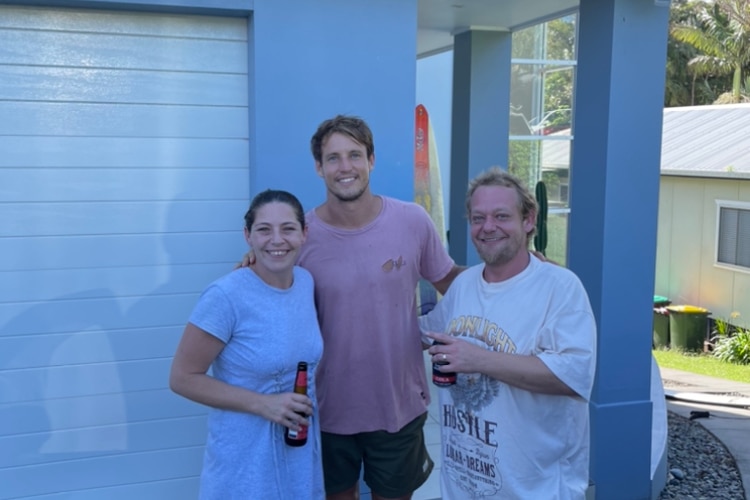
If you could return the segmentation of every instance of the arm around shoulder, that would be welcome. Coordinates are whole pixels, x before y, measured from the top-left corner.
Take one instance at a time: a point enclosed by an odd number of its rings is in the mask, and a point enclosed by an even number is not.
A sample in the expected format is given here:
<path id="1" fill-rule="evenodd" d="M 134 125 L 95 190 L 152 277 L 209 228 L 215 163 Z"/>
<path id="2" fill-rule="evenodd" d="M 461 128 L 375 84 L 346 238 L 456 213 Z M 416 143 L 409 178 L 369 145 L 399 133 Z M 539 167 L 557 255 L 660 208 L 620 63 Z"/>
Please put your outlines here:
<path id="1" fill-rule="evenodd" d="M 446 276 L 435 282 L 431 283 L 440 294 L 444 295 L 455 278 L 462 272 L 468 268 L 465 266 L 460 266 L 454 264 Z"/>

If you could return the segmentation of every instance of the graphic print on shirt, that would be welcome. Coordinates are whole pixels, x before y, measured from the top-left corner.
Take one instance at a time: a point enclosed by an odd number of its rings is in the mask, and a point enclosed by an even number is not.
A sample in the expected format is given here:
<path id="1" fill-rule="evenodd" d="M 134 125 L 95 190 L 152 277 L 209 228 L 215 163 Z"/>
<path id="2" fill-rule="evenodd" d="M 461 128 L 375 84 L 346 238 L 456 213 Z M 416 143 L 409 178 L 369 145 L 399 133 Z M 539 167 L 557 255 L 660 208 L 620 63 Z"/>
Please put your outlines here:
<path id="1" fill-rule="evenodd" d="M 443 429 L 443 457 L 442 468 L 449 477 L 466 492 L 468 498 L 481 498 L 497 495 L 502 488 L 503 481 L 499 469 L 499 457 L 502 452 L 499 440 L 502 425 L 496 412 L 485 414 L 484 409 L 489 407 L 499 392 L 501 382 L 483 374 L 473 373 L 460 373 L 455 384 L 448 389 L 452 404 L 443 404 L 441 408 L 441 421 Z M 460 316 L 450 321 L 447 333 L 492 351 L 512 353 L 516 351 L 516 346 L 505 331 L 495 323 L 479 316 Z"/>
<path id="2" fill-rule="evenodd" d="M 399 256 L 397 260 L 395 259 L 389 259 L 381 266 L 384 272 L 389 272 L 395 269 L 395 270 L 399 270 L 406 262 L 403 257 L 404 256 Z"/>

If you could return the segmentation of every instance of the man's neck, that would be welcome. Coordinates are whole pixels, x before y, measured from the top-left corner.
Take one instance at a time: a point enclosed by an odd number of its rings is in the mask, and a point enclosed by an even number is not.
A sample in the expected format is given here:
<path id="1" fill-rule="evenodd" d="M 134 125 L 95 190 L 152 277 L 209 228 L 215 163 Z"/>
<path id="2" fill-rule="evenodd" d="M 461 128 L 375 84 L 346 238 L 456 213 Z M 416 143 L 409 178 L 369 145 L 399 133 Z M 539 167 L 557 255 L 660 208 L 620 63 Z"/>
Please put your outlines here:
<path id="1" fill-rule="evenodd" d="M 326 201 L 316 209 L 316 213 L 323 222 L 332 226 L 347 229 L 356 229 L 364 226 L 370 223 L 377 217 L 381 210 L 383 201 L 381 197 L 376 196 L 368 191 L 355 200 L 351 201 L 343 201 L 329 195 Z"/>
<path id="2" fill-rule="evenodd" d="M 485 281 L 489 283 L 498 283 L 509 279 L 519 274 L 529 266 L 531 257 L 530 253 L 524 249 L 515 256 L 511 261 L 501 264 L 491 265 L 485 264 L 482 274 Z"/>

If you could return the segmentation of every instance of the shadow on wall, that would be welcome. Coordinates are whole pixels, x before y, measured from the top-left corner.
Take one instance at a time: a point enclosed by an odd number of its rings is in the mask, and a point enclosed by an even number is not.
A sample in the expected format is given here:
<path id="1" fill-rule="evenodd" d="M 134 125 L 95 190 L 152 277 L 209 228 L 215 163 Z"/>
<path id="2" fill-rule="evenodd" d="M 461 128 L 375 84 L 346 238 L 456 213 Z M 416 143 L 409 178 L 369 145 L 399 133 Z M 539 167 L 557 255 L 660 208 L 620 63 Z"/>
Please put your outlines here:
<path id="1" fill-rule="evenodd" d="M 168 216 L 161 234 L 154 235 L 154 252 L 170 254 L 165 263 L 148 266 L 121 265 L 102 269 L 33 271 L 40 287 L 64 275 L 73 281 L 77 274 L 97 277 L 79 282 L 98 286 L 37 301 L 17 302 L 5 310 L 23 309 L 2 326 L 0 343 L 0 483 L 4 494 L 18 497 L 106 487 L 121 484 L 185 477 L 199 473 L 205 434 L 205 408 L 172 394 L 168 387 L 168 373 L 171 359 L 191 309 L 202 289 L 211 281 L 232 268 L 227 263 L 174 265 L 172 253 L 185 251 L 185 236 L 170 231 L 174 220 L 191 221 L 179 201 L 169 202 Z M 107 456 L 107 461 L 80 460 Z M 236 238 L 242 239 L 240 221 Z M 180 451 L 179 461 L 172 455 Z"/>

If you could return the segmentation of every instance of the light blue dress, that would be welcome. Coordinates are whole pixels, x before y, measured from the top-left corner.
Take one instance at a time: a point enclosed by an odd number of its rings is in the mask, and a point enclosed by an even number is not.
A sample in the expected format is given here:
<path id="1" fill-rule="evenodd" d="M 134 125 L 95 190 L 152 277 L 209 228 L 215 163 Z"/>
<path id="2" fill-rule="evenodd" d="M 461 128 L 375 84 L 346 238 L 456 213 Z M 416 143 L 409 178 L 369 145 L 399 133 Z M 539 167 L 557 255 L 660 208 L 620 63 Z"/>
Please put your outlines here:
<path id="1" fill-rule="evenodd" d="M 325 497 L 322 472 L 315 378 L 315 373 L 323 348 L 314 302 L 312 276 L 305 270 L 295 266 L 293 287 L 283 290 L 269 286 L 248 268 L 238 269 L 214 282 L 204 291 L 188 321 L 223 341 L 226 345 L 212 365 L 211 372 L 216 379 L 260 393 L 271 394 L 292 391 L 298 362 L 308 362 L 308 395 L 313 401 L 315 413 L 311 419 L 307 445 L 291 448 L 284 441 L 284 427 L 255 415 L 211 408 L 208 419 L 208 434 L 201 477 L 200 499 L 264 499 L 273 498 L 320 499 Z"/>

